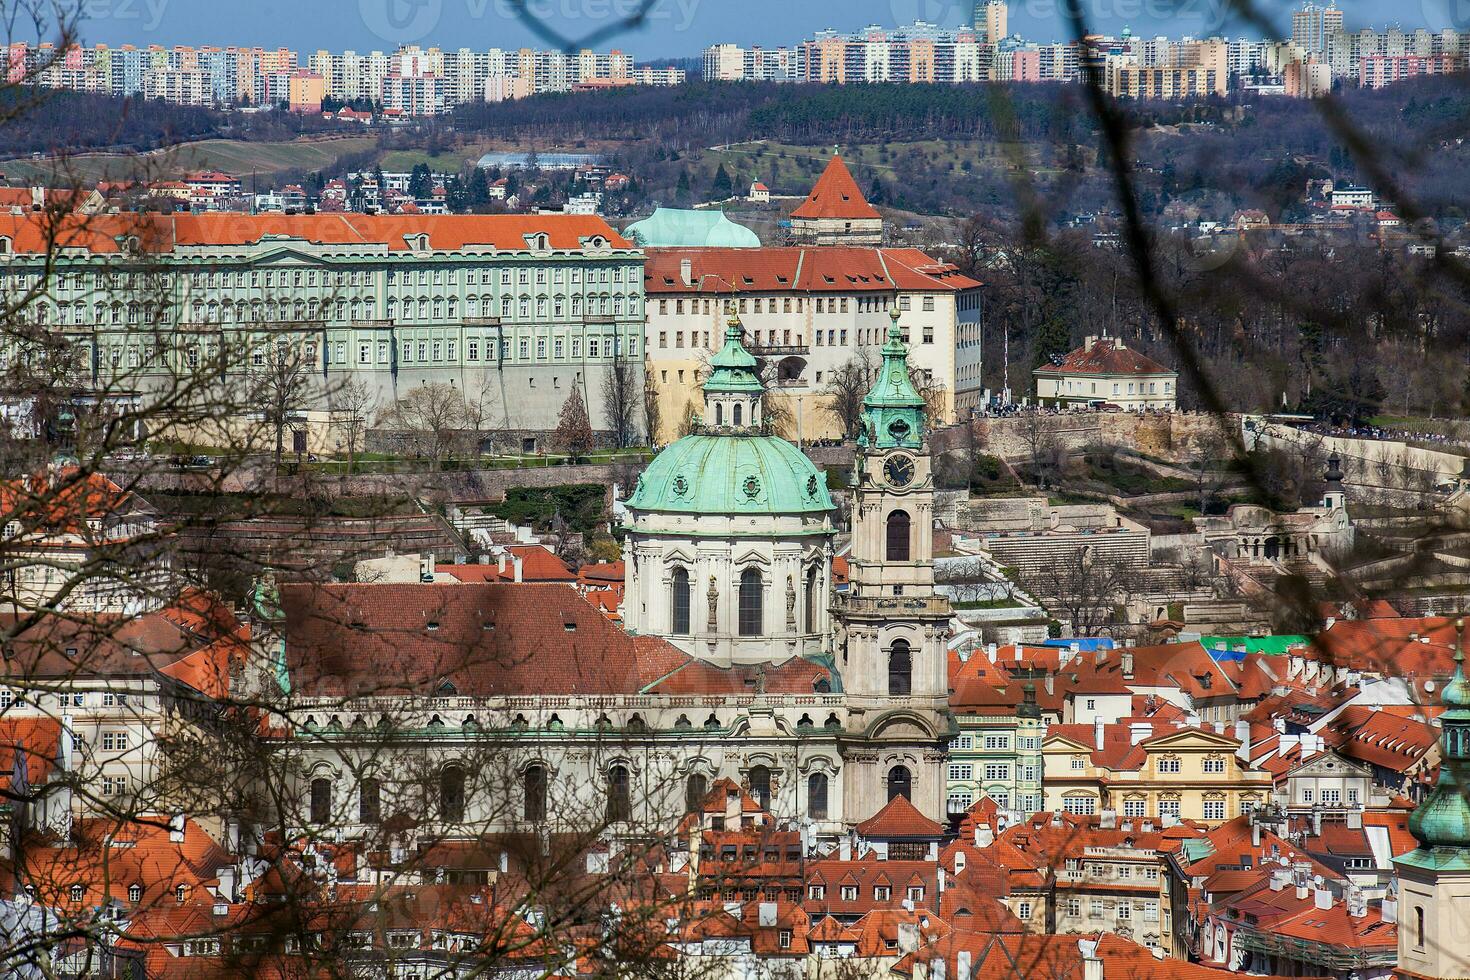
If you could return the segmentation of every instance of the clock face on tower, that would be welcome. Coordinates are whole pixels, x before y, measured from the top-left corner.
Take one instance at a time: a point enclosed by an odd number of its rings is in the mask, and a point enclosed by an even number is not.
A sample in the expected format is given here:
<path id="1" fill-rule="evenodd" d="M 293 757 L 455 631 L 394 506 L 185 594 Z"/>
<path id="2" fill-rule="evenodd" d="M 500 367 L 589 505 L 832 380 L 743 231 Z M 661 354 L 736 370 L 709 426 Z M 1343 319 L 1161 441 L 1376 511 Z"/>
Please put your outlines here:
<path id="1" fill-rule="evenodd" d="M 883 471 L 886 480 L 895 488 L 905 488 L 913 481 L 915 473 L 915 466 L 912 458 L 902 454 L 897 454 L 888 458 L 884 464 Z"/>

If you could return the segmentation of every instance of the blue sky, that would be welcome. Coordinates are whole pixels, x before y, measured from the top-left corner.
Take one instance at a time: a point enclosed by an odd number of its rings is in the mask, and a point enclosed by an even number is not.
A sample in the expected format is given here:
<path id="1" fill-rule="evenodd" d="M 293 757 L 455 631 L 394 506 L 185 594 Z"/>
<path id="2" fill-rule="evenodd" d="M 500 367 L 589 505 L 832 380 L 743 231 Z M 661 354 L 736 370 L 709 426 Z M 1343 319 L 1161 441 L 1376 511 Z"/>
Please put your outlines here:
<path id="1" fill-rule="evenodd" d="M 80 0 L 88 14 L 82 33 L 88 42 L 151 44 L 238 44 L 291 47 L 300 50 L 389 49 L 401 41 L 480 48 L 542 44 L 514 14 L 508 0 L 154 0 Z M 890 26 L 919 18 L 956 25 L 968 14 L 972 0 L 658 0 L 644 28 L 598 44 L 599 48 L 620 47 L 642 58 L 693 55 L 712 42 L 790 44 L 826 26 L 848 31 L 871 23 Z M 1255 34 L 1247 26 L 1221 18 L 1231 0 L 1082 0 L 1096 29 L 1115 32 L 1126 26 L 1145 34 Z M 1470 0 L 1342 0 L 1348 26 L 1470 27 Z M 640 0 L 524 0 L 564 37 L 577 38 L 611 23 Z M 1011 30 L 1040 41 L 1065 36 L 1064 0 L 1012 0 Z M 1291 5 L 1279 0 L 1256 0 L 1273 22 L 1289 24 Z"/>

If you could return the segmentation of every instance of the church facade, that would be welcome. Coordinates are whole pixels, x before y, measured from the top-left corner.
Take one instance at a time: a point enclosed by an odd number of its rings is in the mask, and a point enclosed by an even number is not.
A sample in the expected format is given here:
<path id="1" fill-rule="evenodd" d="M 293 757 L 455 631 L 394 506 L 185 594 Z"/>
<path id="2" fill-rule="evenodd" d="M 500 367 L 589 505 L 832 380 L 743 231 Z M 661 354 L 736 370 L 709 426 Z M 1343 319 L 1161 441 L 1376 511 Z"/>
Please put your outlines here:
<path id="1" fill-rule="evenodd" d="M 813 839 L 836 839 L 900 794 L 933 819 L 943 819 L 944 750 L 951 733 L 944 664 L 949 604 L 932 590 L 932 488 L 923 400 L 910 382 L 906 346 L 894 318 L 877 383 L 864 401 L 864 430 L 853 480 L 851 586 L 844 594 L 832 592 L 833 504 L 823 474 L 796 447 L 771 434 L 761 409 L 764 387 L 733 318 L 704 388 L 704 411 L 693 432 L 664 450 L 647 468 L 626 506 L 624 624 L 613 623 L 572 590 L 560 585 L 291 585 L 261 596 L 252 682 L 280 719 L 270 735 L 283 782 L 281 825 L 304 831 L 321 824 L 348 838 L 391 836 L 387 850 L 425 839 L 532 830 L 581 830 L 592 824 L 629 837 L 668 827 L 723 776 L 735 780 L 780 818 L 801 818 Z"/>

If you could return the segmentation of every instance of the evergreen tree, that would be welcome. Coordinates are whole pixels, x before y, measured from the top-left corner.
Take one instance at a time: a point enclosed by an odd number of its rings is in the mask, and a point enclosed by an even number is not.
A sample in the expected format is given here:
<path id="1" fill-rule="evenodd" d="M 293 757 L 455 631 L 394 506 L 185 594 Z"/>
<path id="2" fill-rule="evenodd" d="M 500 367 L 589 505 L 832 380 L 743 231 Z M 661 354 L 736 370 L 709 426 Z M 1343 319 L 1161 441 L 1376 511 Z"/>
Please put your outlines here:
<path id="1" fill-rule="evenodd" d="M 718 167 L 713 179 L 711 194 L 712 200 L 721 201 L 733 196 L 734 191 L 732 178 L 722 162 Z"/>
<path id="2" fill-rule="evenodd" d="M 564 452 L 575 459 L 586 455 L 593 448 L 593 435 L 588 414 L 578 388 L 574 385 L 561 411 L 554 437 L 556 445 Z"/>
<path id="3" fill-rule="evenodd" d="M 423 199 L 431 196 L 433 189 L 433 176 L 427 164 L 419 163 L 414 166 L 411 172 L 408 184 L 408 194 L 415 199 Z"/>
<path id="4" fill-rule="evenodd" d="M 478 167 L 474 167 L 471 171 L 467 184 L 468 203 L 470 208 L 477 211 L 487 206 L 490 201 L 489 183 L 485 171 Z"/>
<path id="5" fill-rule="evenodd" d="M 1052 362 L 1053 358 L 1063 356 L 1072 349 L 1070 332 L 1064 319 L 1058 316 L 1051 316 L 1039 324 L 1033 342 L 1033 352 L 1032 363 L 1033 369 Z"/>
<path id="6" fill-rule="evenodd" d="M 675 192 L 676 200 L 682 203 L 687 203 L 691 195 L 691 186 L 689 176 L 687 170 L 681 169 L 676 185 Z"/>
<path id="7" fill-rule="evenodd" d="M 876 175 L 872 181 L 867 196 L 869 203 L 875 205 L 886 203 L 886 194 L 884 185 Z"/>

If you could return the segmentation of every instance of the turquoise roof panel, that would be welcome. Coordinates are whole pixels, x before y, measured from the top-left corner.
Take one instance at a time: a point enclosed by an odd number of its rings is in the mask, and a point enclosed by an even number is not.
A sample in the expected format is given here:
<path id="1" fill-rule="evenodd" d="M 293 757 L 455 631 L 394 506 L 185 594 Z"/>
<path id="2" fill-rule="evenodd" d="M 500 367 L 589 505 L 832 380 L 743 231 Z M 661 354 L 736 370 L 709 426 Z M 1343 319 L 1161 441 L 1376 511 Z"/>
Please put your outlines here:
<path id="1" fill-rule="evenodd" d="M 624 236 L 636 240 L 641 247 L 650 248 L 698 247 L 757 248 L 762 244 L 754 231 L 729 219 L 721 210 L 686 210 L 657 208 L 651 216 L 631 224 L 624 230 Z"/>
<path id="2" fill-rule="evenodd" d="M 794 445 L 776 436 L 727 434 L 717 435 L 692 434 L 679 439 L 657 455 L 642 474 L 627 505 L 630 510 L 716 515 L 799 514 L 822 515 L 834 509 L 824 476 Z"/>

